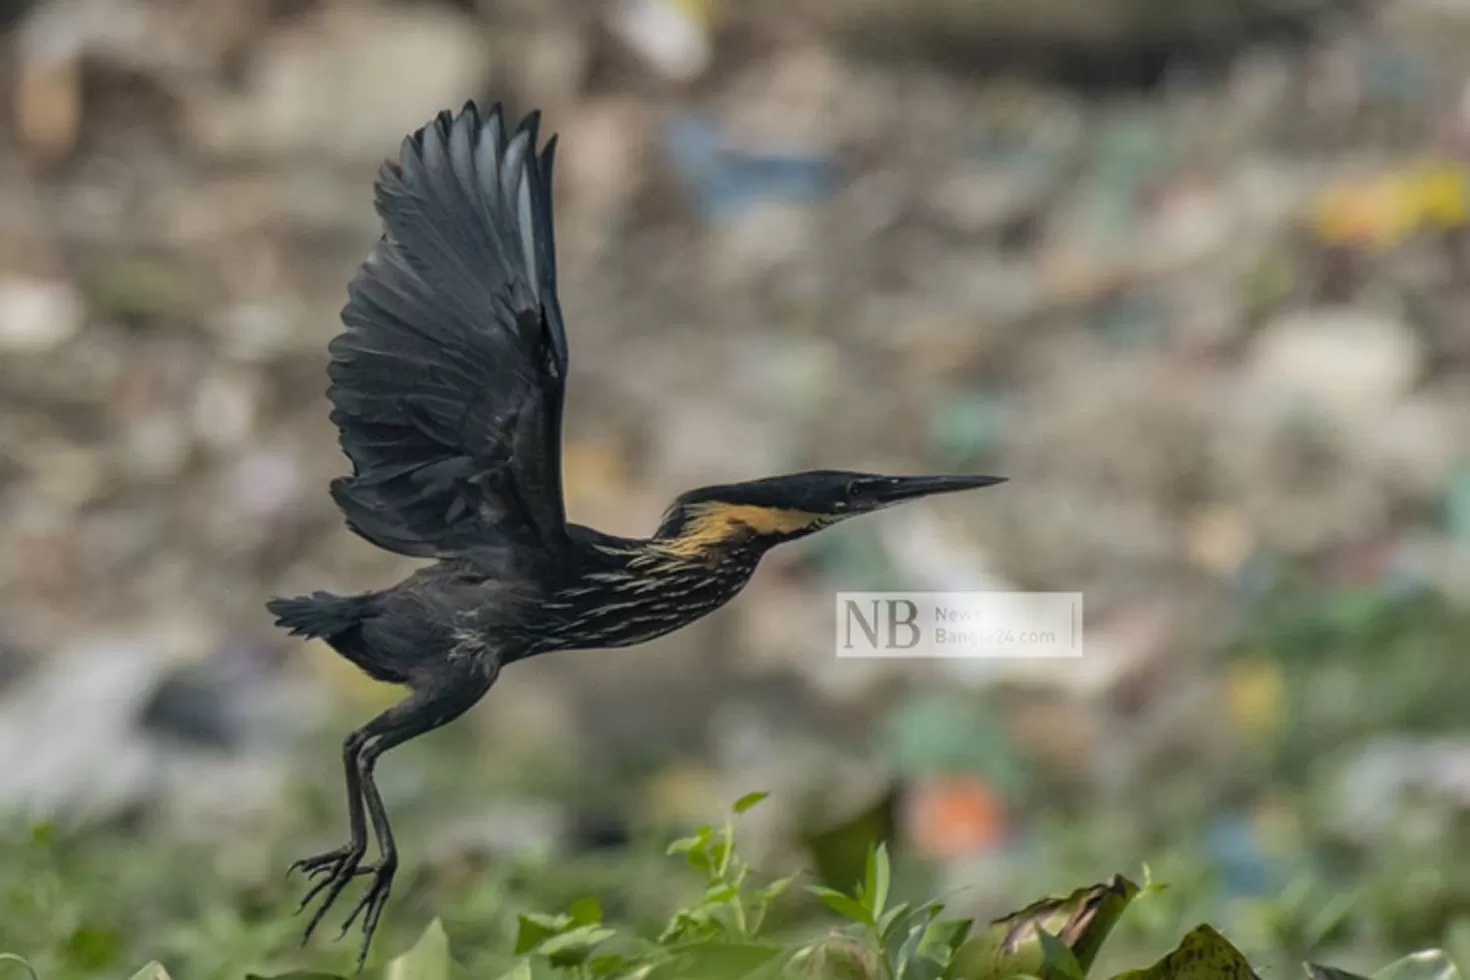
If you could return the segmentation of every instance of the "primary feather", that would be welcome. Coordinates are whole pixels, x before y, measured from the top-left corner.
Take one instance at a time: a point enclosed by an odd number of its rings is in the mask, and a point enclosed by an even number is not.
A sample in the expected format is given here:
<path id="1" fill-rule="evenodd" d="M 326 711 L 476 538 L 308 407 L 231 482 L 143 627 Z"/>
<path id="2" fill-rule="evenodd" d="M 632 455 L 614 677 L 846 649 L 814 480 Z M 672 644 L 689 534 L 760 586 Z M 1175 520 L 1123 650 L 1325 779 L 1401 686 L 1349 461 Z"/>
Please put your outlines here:
<path id="1" fill-rule="evenodd" d="M 488 561 L 519 544 L 557 550 L 567 541 L 560 472 L 560 430 L 567 361 L 566 338 L 556 294 L 551 188 L 555 137 L 538 153 L 538 114 L 529 115 L 509 137 L 498 104 L 483 118 L 471 102 L 456 116 L 447 112 L 403 141 L 398 161 L 385 163 L 376 183 L 376 206 L 386 231 L 352 282 L 342 317 L 346 329 L 329 344 L 332 416 L 354 473 L 333 482 L 331 492 L 352 530 L 382 548 L 417 557 L 466 557 Z"/>

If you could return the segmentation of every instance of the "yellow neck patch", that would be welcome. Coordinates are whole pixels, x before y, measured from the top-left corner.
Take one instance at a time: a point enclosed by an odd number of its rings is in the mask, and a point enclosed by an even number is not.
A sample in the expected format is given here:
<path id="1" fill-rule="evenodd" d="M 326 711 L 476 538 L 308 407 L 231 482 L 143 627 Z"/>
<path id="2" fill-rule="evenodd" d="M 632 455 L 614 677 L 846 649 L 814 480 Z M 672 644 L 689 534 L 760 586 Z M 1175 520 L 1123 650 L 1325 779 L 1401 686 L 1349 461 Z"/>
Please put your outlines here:
<path id="1" fill-rule="evenodd" d="M 824 516 L 807 511 L 715 502 L 705 502 L 692 507 L 679 537 L 660 542 L 663 548 L 682 557 L 696 557 L 719 545 L 749 532 L 759 536 L 775 536 L 797 533 L 826 522 Z"/>

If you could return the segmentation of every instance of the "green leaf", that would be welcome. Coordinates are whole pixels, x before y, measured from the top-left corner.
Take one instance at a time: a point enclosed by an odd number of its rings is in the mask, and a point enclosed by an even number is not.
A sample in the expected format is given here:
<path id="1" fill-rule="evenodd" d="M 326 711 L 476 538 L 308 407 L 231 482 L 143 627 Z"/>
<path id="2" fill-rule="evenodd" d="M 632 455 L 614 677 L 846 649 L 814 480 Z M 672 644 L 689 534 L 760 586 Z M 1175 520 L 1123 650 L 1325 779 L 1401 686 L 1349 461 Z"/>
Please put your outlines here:
<path id="1" fill-rule="evenodd" d="M 724 868 L 732 849 L 730 841 L 720 840 L 712 841 L 708 849 L 707 860 L 707 865 L 703 870 L 713 871 Z M 691 858 L 699 852 L 690 853 Z"/>
<path id="2" fill-rule="evenodd" d="M 1057 938 L 1070 952 L 1084 977 L 1113 927 L 1138 892 L 1138 885 L 1116 874 L 1108 882 L 1077 890 L 1067 896 L 1042 899 L 1019 911 L 996 920 L 961 945 L 954 955 L 954 976 L 959 980 L 1004 980 L 1017 974 L 1045 976 L 1046 959 L 1039 935 L 1041 929 Z"/>
<path id="3" fill-rule="evenodd" d="M 689 980 L 694 977 L 703 980 L 742 980 L 771 963 L 783 952 L 780 947 L 754 943 L 704 943 L 683 949 L 649 973 L 646 980 Z"/>
<path id="4" fill-rule="evenodd" d="M 773 901 L 788 889 L 798 876 L 796 873 L 773 881 L 757 891 L 754 896 L 758 904 L 765 905 Z"/>
<path id="5" fill-rule="evenodd" d="M 585 961 L 595 947 L 616 935 L 616 930 L 596 925 L 587 925 L 571 929 L 544 940 L 535 950 L 538 954 L 547 957 L 555 966 L 567 966 L 579 964 Z"/>
<path id="6" fill-rule="evenodd" d="M 287 973 L 274 975 L 267 977 L 255 974 L 248 974 L 245 980 L 346 980 L 338 975 L 311 971 L 292 971 Z"/>
<path id="7" fill-rule="evenodd" d="M 707 903 L 723 903 L 731 901 L 739 894 L 736 886 L 727 884 L 716 884 L 709 887 L 706 891 L 704 899 Z"/>
<path id="8" fill-rule="evenodd" d="M 710 827 L 702 827 L 696 834 L 675 840 L 669 844 L 666 850 L 667 855 L 686 853 L 696 848 L 706 845 L 710 838 Z"/>
<path id="9" fill-rule="evenodd" d="M 901 903 L 887 910 L 876 919 L 876 929 L 880 937 L 887 938 L 892 931 L 906 922 L 909 909 L 909 903 Z"/>
<path id="10" fill-rule="evenodd" d="M 497 980 L 532 980 L 533 974 L 531 965 L 529 961 L 524 959 L 520 961 L 508 971 L 500 976 Z"/>
<path id="11" fill-rule="evenodd" d="M 1060 977 L 1066 980 L 1083 980 L 1084 974 L 1073 953 L 1059 938 L 1038 927 L 1037 934 L 1043 951 L 1044 961 L 1048 976 Z"/>
<path id="12" fill-rule="evenodd" d="M 887 899 L 891 880 L 889 859 L 885 843 L 880 843 L 869 852 L 866 869 L 864 893 L 865 903 L 875 920 L 883 912 Z"/>
<path id="13" fill-rule="evenodd" d="M 769 792 L 757 791 L 746 794 L 738 799 L 732 806 L 732 813 L 736 815 L 744 814 L 769 797 Z"/>
<path id="14" fill-rule="evenodd" d="M 619 954 L 604 954 L 588 958 L 584 968 L 588 975 L 595 978 L 625 978 L 644 967 L 642 961 Z"/>
<path id="15" fill-rule="evenodd" d="M 1374 972 L 1370 980 L 1460 980 L 1460 974 L 1455 965 L 1444 951 L 1439 949 L 1428 949 L 1408 955 Z"/>
<path id="16" fill-rule="evenodd" d="M 851 921 L 872 927 L 876 924 L 868 908 L 855 899 L 836 890 L 822 886 L 809 886 L 809 890 L 814 894 L 829 908 Z"/>
<path id="17" fill-rule="evenodd" d="M 518 931 L 514 951 L 515 955 L 524 955 L 537 947 L 546 939 L 563 931 L 573 924 L 572 918 L 563 914 L 554 916 L 535 913 L 523 913 L 518 918 Z"/>
<path id="18" fill-rule="evenodd" d="M 88 971 L 95 971 L 105 969 L 116 961 L 121 940 L 116 931 L 83 923 L 77 927 L 65 941 L 65 950 L 68 960 Z"/>
<path id="19" fill-rule="evenodd" d="M 18 954 L 8 953 L 0 953 L 0 965 L 8 963 L 17 964 L 30 975 L 31 980 L 40 980 L 39 976 L 32 965 Z M 158 976 L 163 980 L 168 980 L 167 975 L 159 964 L 155 962 L 149 964 L 135 976 L 134 980 L 145 976 L 145 971 L 156 967 Z"/>
<path id="20" fill-rule="evenodd" d="M 162 965 L 157 961 L 151 961 L 134 974 L 129 980 L 170 980 L 170 976 Z M 33 978 L 37 976 L 33 968 L 23 960 L 15 957 L 17 961 L 21 962 L 31 973 Z M 14 954 L 5 954 L 7 958 Z"/>
<path id="21" fill-rule="evenodd" d="M 597 924 L 602 921 L 602 911 L 599 900 L 595 897 L 588 896 L 574 901 L 568 909 L 568 915 L 572 923 L 579 925 Z"/>
<path id="22" fill-rule="evenodd" d="M 947 966 L 953 958 L 955 952 L 966 939 L 973 925 L 973 919 L 951 919 L 932 922 L 926 929 L 923 941 L 920 946 L 920 955 Z M 936 916 L 940 909 L 936 907 Z"/>
<path id="23" fill-rule="evenodd" d="M 919 950 L 923 940 L 925 929 L 924 925 L 915 925 L 909 932 L 906 938 L 897 951 L 897 956 L 893 958 L 897 973 L 902 976 L 912 972 L 920 958 Z"/>
<path id="24" fill-rule="evenodd" d="M 1366 977 L 1347 971 L 1307 962 L 1302 965 L 1310 980 L 1369 980 Z"/>
<path id="25" fill-rule="evenodd" d="M 450 973 L 450 963 L 449 942 L 441 921 L 436 917 L 425 930 L 412 948 L 389 962 L 385 975 L 385 980 L 448 980 Z"/>
<path id="26" fill-rule="evenodd" d="M 1256 975 L 1242 954 L 1213 928 L 1207 925 L 1200 925 L 1187 934 L 1173 951 L 1146 969 L 1129 971 L 1116 976 L 1111 980 L 1256 980 Z"/>

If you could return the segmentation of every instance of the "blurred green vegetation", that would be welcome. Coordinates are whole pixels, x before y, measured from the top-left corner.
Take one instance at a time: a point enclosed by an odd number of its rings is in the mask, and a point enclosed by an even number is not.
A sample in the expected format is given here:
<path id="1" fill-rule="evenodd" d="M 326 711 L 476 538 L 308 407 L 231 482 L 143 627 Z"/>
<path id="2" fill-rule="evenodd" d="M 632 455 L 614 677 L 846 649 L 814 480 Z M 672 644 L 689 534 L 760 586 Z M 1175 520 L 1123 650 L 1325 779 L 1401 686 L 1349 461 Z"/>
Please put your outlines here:
<path id="1" fill-rule="evenodd" d="M 1266 601 L 1238 643 L 1221 652 L 1219 666 L 1270 664 L 1280 677 L 1279 725 L 1268 726 L 1255 759 L 1224 777 L 1187 767 L 1161 771 L 1125 805 L 1030 800 L 1016 822 L 1024 831 L 988 871 L 990 888 L 1018 907 L 1031 895 L 1148 866 L 1170 886 L 1129 912 L 1099 960 L 1105 972 L 1160 955 L 1195 922 L 1212 921 L 1245 951 L 1258 972 L 1294 969 L 1304 959 L 1326 959 L 1362 971 L 1408 950 L 1431 947 L 1470 953 L 1470 829 L 1461 800 L 1441 799 L 1423 785 L 1405 790 L 1344 778 L 1345 761 L 1379 735 L 1401 739 L 1460 731 L 1470 683 L 1459 654 L 1470 641 L 1470 615 L 1428 594 L 1345 591 L 1314 595 L 1286 587 Z M 353 941 L 329 942 L 332 931 L 303 951 L 296 946 L 302 921 L 292 915 L 299 888 L 282 874 L 292 855 L 340 830 L 336 787 L 298 788 L 294 815 L 271 832 L 217 847 L 177 842 L 143 815 L 103 827 L 11 826 L 0 843 L 0 949 L 25 956 L 44 980 L 122 977 L 151 959 L 163 963 L 174 977 L 211 980 L 300 969 L 351 972 Z M 469 976 L 494 976 L 510 968 L 522 914 L 550 912 L 591 896 L 617 928 L 652 941 L 682 906 L 708 897 L 711 884 L 664 855 L 668 827 L 637 827 L 625 846 L 509 861 L 468 854 L 447 860 L 425 857 L 405 869 L 376 943 L 371 965 L 409 947 L 430 922 L 439 918 Z M 399 808 L 403 839 L 429 840 L 447 813 L 468 812 L 506 795 L 556 797 L 586 783 L 569 760 L 464 780 L 472 739 L 450 729 L 405 750 L 401 764 L 417 772 L 417 792 Z M 793 943 L 820 933 L 831 910 L 798 888 L 774 903 L 764 926 L 777 941 Z M 919 903 L 941 889 L 939 869 L 900 854 L 893 875 L 894 899 Z M 308 752 L 327 760 L 336 750 L 325 734 Z M 772 880 L 751 869 L 751 882 Z"/>

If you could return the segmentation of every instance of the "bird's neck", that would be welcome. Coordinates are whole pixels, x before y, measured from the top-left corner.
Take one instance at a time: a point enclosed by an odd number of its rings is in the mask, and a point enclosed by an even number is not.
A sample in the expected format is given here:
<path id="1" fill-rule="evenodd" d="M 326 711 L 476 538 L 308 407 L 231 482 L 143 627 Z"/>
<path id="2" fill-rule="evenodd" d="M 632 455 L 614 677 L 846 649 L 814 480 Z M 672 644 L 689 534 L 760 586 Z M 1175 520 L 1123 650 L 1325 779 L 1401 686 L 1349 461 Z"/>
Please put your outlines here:
<path id="1" fill-rule="evenodd" d="M 796 509 L 766 507 L 717 501 L 702 501 L 689 505 L 676 505 L 665 518 L 656 534 L 645 542 L 647 547 L 690 560 L 707 562 L 746 559 L 755 562 L 774 545 L 803 536 L 822 526 L 826 520 L 817 515 Z"/>
<path id="2" fill-rule="evenodd" d="M 548 627 L 541 641 L 543 649 L 626 646 L 660 636 L 703 616 L 724 604 L 744 587 L 758 563 L 762 549 L 744 548 L 706 549 L 697 551 L 663 538 L 633 539 L 619 538 L 581 529 L 576 534 L 584 551 L 573 572 L 550 587 L 542 607 L 549 617 Z"/>
<path id="3" fill-rule="evenodd" d="M 626 538 L 580 528 L 575 536 L 587 551 L 585 567 L 633 571 L 651 569 L 657 572 L 676 570 L 680 565 L 695 569 L 725 568 L 752 571 L 774 543 L 749 533 L 732 533 L 713 535 L 696 531 L 671 534 L 660 532 L 645 538 Z"/>

